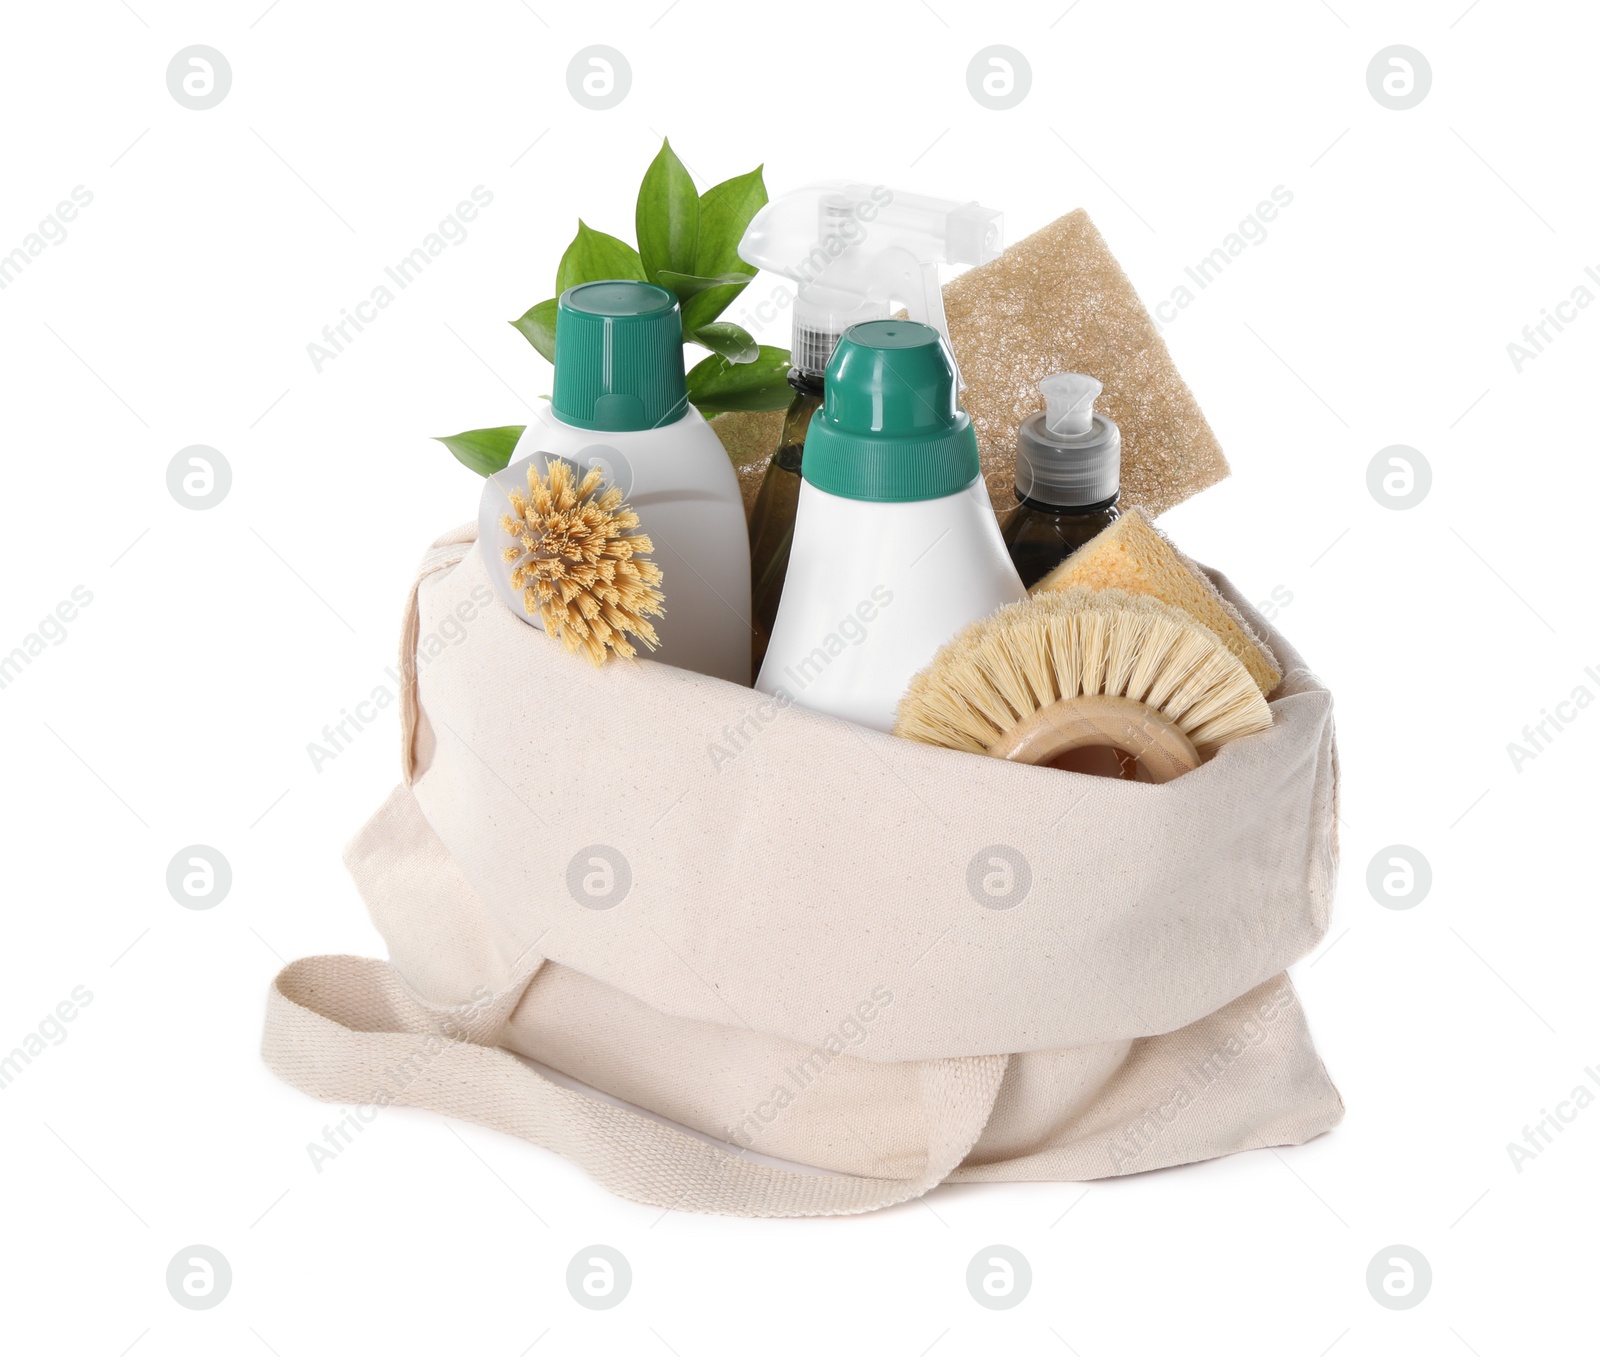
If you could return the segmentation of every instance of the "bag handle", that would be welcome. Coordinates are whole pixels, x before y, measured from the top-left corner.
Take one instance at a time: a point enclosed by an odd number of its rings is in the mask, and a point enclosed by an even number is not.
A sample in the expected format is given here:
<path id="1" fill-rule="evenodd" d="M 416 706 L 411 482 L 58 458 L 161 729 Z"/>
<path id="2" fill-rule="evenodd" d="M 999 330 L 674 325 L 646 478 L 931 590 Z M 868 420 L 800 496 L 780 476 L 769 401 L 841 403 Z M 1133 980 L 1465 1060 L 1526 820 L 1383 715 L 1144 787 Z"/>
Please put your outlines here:
<path id="1" fill-rule="evenodd" d="M 359 1105 L 404 1105 L 428 1109 L 515 1135 L 561 1154 L 579 1165 L 612 1192 L 650 1206 L 753 1217 L 789 1217 L 859 1214 L 919 1197 L 946 1179 L 966 1159 L 990 1117 L 1009 1057 L 996 1054 L 922 1062 L 922 1094 L 930 1133 L 924 1172 L 912 1179 L 810 1174 L 763 1165 L 625 1107 L 618 1107 L 555 1083 L 491 1042 L 519 1003 L 538 965 L 500 993 L 465 1008 L 444 1008 L 421 1001 L 387 962 L 337 955 L 302 959 L 283 968 L 269 991 L 263 1050 L 265 1062 L 284 1081 L 321 1100 Z"/>

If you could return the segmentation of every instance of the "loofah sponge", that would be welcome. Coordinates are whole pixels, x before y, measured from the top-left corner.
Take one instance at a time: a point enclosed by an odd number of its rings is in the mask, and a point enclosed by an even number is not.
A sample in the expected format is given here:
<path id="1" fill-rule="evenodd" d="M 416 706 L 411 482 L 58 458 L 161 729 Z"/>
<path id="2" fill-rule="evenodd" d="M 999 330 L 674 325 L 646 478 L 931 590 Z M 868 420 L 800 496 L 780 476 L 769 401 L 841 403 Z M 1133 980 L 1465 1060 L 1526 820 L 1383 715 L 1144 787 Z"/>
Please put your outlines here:
<path id="1" fill-rule="evenodd" d="M 1035 594 L 1080 588 L 1118 590 L 1155 598 L 1182 610 L 1211 631 L 1242 662 L 1263 695 L 1270 695 L 1283 676 L 1276 660 L 1239 615 L 1187 557 L 1183 556 L 1137 509 L 1130 510 L 1055 569 L 1035 587 Z"/>
<path id="2" fill-rule="evenodd" d="M 1042 406 L 1036 383 L 1054 372 L 1080 372 L 1097 377 L 1105 388 L 1095 407 L 1120 425 L 1122 440 L 1121 502 L 1157 516 L 1230 474 L 1222 450 L 1137 294 L 1086 213 L 1079 208 L 951 281 L 943 290 L 951 340 L 966 384 L 961 400 L 976 426 L 986 484 L 998 513 L 1014 505 L 1012 480 L 1017 429 L 1024 418 Z"/>
<path id="3" fill-rule="evenodd" d="M 738 475 L 747 518 L 751 515 L 765 472 L 782 434 L 785 412 L 780 410 L 759 412 L 729 412 L 716 415 L 710 423 L 734 465 Z"/>

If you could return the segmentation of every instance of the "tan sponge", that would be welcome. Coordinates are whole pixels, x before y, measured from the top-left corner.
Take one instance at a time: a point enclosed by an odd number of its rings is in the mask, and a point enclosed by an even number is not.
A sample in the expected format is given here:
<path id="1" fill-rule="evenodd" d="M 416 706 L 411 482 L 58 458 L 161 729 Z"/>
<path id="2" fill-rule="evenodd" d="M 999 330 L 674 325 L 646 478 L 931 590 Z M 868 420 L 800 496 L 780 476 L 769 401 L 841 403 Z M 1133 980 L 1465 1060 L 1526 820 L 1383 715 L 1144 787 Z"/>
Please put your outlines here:
<path id="1" fill-rule="evenodd" d="M 1215 634 L 1244 665 L 1264 696 L 1271 694 L 1282 677 L 1280 665 L 1221 594 L 1136 508 L 1127 512 L 1035 585 L 1035 592 L 1068 590 L 1074 588 L 1113 589 L 1152 597 L 1183 610 Z"/>
<path id="2" fill-rule="evenodd" d="M 1044 406 L 1036 384 L 1051 373 L 1067 371 L 1091 374 L 1104 385 L 1095 408 L 1119 424 L 1122 440 L 1121 502 L 1157 516 L 1230 474 L 1223 452 L 1136 292 L 1085 211 L 1079 208 L 1004 250 L 998 258 L 956 277 L 942 290 L 951 339 L 966 386 L 961 399 L 977 430 L 985 480 L 997 513 L 1013 507 L 1013 473 L 1017 430 L 1024 418 Z"/>
<path id="3" fill-rule="evenodd" d="M 738 476 L 747 519 L 751 516 L 762 481 L 782 434 L 786 412 L 779 410 L 759 412 L 727 412 L 716 415 L 710 422 L 734 465 Z"/>

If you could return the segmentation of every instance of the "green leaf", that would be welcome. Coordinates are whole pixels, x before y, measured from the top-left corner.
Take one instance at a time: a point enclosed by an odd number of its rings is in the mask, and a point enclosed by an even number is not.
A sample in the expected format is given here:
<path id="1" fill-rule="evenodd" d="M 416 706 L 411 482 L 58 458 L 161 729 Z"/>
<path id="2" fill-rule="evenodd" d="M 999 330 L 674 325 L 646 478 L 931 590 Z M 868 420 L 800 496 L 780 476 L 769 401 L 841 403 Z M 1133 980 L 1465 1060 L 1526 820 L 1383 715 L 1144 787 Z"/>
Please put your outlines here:
<path id="1" fill-rule="evenodd" d="M 547 361 L 554 361 L 556 317 L 558 302 L 555 297 L 533 306 L 521 317 L 511 323 Z"/>
<path id="2" fill-rule="evenodd" d="M 690 338 L 697 343 L 737 365 L 746 365 L 758 359 L 759 349 L 753 337 L 741 327 L 727 322 L 713 322 L 695 331 Z"/>
<path id="3" fill-rule="evenodd" d="M 568 288 L 581 283 L 617 279 L 647 280 L 638 252 L 619 238 L 591 229 L 580 219 L 577 233 L 563 255 L 558 268 L 556 286 L 557 296 Z"/>
<path id="4" fill-rule="evenodd" d="M 735 411 L 762 411 L 786 408 L 793 394 L 786 380 L 791 358 L 787 350 L 762 344 L 755 361 L 733 365 L 720 355 L 714 354 L 696 365 L 687 375 L 689 400 L 704 413 Z"/>
<path id="5" fill-rule="evenodd" d="M 660 270 L 656 277 L 661 286 L 668 288 L 676 294 L 681 306 L 697 295 L 709 289 L 728 286 L 743 287 L 748 280 L 746 275 L 727 273 L 710 277 L 679 273 L 668 270 Z"/>
<path id="6" fill-rule="evenodd" d="M 438 438 L 463 465 L 485 477 L 505 468 L 509 464 L 512 453 L 526 426 L 517 425 L 482 429 Z"/>
<path id="7" fill-rule="evenodd" d="M 662 270 L 685 274 L 697 272 L 695 266 L 700 213 L 699 202 L 692 178 L 664 138 L 662 146 L 641 182 L 636 205 L 636 234 L 645 276 L 654 283 Z"/>
<path id="8" fill-rule="evenodd" d="M 699 276 L 739 275 L 747 280 L 758 271 L 739 257 L 736 248 L 754 214 L 769 200 L 759 165 L 754 171 L 727 180 L 708 189 L 699 201 L 699 230 L 692 273 Z M 745 283 L 704 291 L 684 304 L 684 329 L 689 334 L 715 319 L 738 295 Z"/>

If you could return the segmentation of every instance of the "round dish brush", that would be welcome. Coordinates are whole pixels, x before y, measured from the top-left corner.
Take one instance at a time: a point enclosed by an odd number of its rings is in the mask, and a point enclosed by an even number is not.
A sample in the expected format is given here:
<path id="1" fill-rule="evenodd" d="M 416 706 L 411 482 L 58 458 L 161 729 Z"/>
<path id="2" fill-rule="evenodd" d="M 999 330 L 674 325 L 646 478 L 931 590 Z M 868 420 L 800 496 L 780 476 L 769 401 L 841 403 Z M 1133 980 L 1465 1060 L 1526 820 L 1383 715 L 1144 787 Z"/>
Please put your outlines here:
<path id="1" fill-rule="evenodd" d="M 542 477 L 531 458 L 527 470 L 527 493 L 515 489 L 508 495 L 512 512 L 501 517 L 500 526 L 517 544 L 503 548 L 502 559 L 511 567 L 511 587 L 521 592 L 526 613 L 539 617 L 547 633 L 561 641 L 568 654 L 581 650 L 596 667 L 612 653 L 630 658 L 636 655 L 628 633 L 653 650 L 659 638 L 646 617 L 663 615 L 660 568 L 646 558 L 654 548 L 649 536 L 636 531 L 641 523 L 616 486 L 602 488 L 605 475 L 597 465 L 579 479 L 570 463 L 552 456 Z"/>
<path id="2" fill-rule="evenodd" d="M 1242 662 L 1210 631 L 1184 612 L 1152 598 L 1111 590 L 1076 589 L 1036 594 L 975 623 L 946 645 L 912 682 L 899 706 L 895 734 L 921 742 L 1036 765 L 1050 764 L 1078 749 L 1108 746 L 1136 759 L 1152 782 L 1164 782 L 1194 768 L 1225 742 L 1270 728 L 1273 720 L 1267 702 Z"/>

